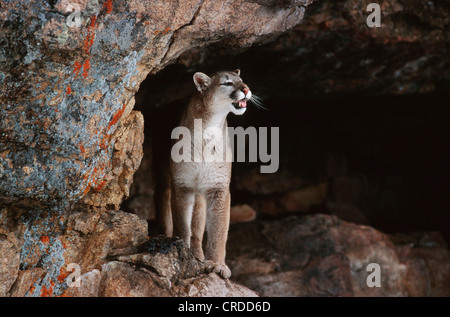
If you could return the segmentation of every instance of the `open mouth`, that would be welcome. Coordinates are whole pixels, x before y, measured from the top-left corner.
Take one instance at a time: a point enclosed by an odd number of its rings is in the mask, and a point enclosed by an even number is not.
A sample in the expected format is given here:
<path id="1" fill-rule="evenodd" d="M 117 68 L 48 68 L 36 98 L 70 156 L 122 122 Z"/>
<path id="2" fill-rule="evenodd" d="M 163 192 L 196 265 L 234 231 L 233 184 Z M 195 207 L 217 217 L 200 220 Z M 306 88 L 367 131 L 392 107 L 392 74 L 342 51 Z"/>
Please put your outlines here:
<path id="1" fill-rule="evenodd" d="M 235 109 L 239 109 L 246 108 L 247 104 L 247 99 L 243 98 L 245 99 L 242 99 L 232 103 L 232 105 L 233 105 Z"/>

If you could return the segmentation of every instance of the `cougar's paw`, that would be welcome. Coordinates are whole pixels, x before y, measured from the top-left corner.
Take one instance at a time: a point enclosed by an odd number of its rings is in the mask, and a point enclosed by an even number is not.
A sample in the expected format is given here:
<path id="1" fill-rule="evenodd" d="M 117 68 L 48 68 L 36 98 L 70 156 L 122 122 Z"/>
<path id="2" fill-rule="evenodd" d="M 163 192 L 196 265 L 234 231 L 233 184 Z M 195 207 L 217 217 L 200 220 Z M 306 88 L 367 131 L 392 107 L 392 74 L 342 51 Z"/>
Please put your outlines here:
<path id="1" fill-rule="evenodd" d="M 220 264 L 215 266 L 214 271 L 216 273 L 223 278 L 226 279 L 230 278 L 231 274 L 231 270 L 229 269 L 227 265 L 223 264 Z"/>
<path id="2" fill-rule="evenodd" d="M 204 262 L 207 272 L 212 272 L 216 273 L 220 276 L 225 279 L 228 279 L 231 275 L 231 271 L 226 264 L 219 264 L 214 262 L 210 260 L 205 260 Z"/>
<path id="3" fill-rule="evenodd" d="M 213 270 L 213 272 L 218 274 L 220 276 L 225 279 L 228 279 L 231 275 L 231 271 L 228 267 L 227 265 L 223 264 L 215 264 Z"/>
<path id="4" fill-rule="evenodd" d="M 215 263 L 213 261 L 209 260 L 204 260 L 203 262 L 205 266 L 206 270 L 208 273 L 213 272 L 215 265 Z"/>

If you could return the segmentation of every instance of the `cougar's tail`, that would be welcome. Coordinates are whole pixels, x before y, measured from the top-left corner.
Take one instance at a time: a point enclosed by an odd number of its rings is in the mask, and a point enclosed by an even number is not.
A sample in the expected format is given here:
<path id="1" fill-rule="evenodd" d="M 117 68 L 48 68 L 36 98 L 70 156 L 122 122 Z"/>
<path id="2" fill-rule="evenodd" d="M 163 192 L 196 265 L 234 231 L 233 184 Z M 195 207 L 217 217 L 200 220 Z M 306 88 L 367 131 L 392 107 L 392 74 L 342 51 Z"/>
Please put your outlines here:
<path id="1" fill-rule="evenodd" d="M 166 236 L 171 237 L 173 233 L 173 227 L 171 205 L 171 183 L 169 170 L 161 175 L 162 179 L 158 180 L 155 185 L 155 214 L 156 230 L 158 234 L 163 234 Z"/>

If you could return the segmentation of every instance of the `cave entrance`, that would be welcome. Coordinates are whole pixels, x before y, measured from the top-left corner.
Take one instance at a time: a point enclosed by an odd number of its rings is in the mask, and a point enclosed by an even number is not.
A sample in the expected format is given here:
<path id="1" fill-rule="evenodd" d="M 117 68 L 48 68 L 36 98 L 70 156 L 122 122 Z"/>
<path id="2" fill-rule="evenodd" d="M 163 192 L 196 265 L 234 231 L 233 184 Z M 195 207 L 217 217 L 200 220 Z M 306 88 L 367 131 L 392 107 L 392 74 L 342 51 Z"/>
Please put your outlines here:
<path id="1" fill-rule="evenodd" d="M 160 170 L 165 168 L 167 154 L 170 150 L 170 133 L 178 124 L 182 113 L 195 89 L 192 77 L 196 71 L 201 71 L 209 75 L 219 70 L 232 70 L 237 68 L 241 69 L 241 76 L 250 87 L 256 86 L 252 91 L 259 96 L 263 88 L 256 89 L 257 75 L 252 69 L 252 65 L 245 67 L 247 57 L 238 52 L 231 52 L 222 48 L 213 47 L 202 50 L 194 50 L 181 55 L 176 64 L 170 65 L 156 75 L 150 75 L 142 84 L 136 96 L 136 102 L 135 109 L 143 113 L 145 120 L 144 158 L 139 169 L 135 174 L 129 197 L 123 204 L 121 209 L 135 213 L 142 218 L 150 220 L 154 219 L 155 213 L 155 190 L 158 190 L 158 183 L 164 181 L 158 179 Z M 250 104 L 244 116 L 236 116 L 231 113 L 228 117 L 228 127 L 241 127 L 245 129 L 252 127 L 268 127 L 277 126 L 270 122 L 270 113 L 264 109 L 260 109 Z M 246 202 L 245 196 L 251 194 L 247 190 L 239 188 L 235 189 L 232 181 L 232 200 L 234 205 Z M 241 169 L 259 169 L 262 164 L 259 159 L 255 162 L 247 162 L 233 163 L 235 170 L 239 164 Z M 245 158 L 250 157 L 246 146 Z M 270 143 L 266 151 L 270 154 Z M 213 60 L 205 57 L 214 56 Z M 268 165 L 267 161 L 262 165 Z"/>
<path id="2" fill-rule="evenodd" d="M 275 174 L 260 174 L 259 169 L 261 163 L 233 163 L 233 173 L 231 185 L 232 203 L 237 213 L 251 209 L 257 219 L 269 220 L 290 215 L 304 215 L 316 213 L 333 214 L 344 220 L 371 226 L 388 233 L 419 231 L 439 231 L 450 242 L 449 222 L 450 216 L 446 211 L 448 194 L 449 156 L 443 152 L 450 147 L 448 122 L 449 114 L 445 106 L 445 95 L 438 93 L 389 94 L 379 92 L 379 86 L 372 87 L 362 84 L 354 87 L 334 86 L 333 82 L 346 82 L 365 81 L 356 70 L 354 78 L 349 78 L 349 73 L 329 72 L 329 56 L 327 52 L 318 52 L 313 60 L 307 60 L 311 53 L 305 48 L 297 48 L 297 55 L 292 55 L 292 48 L 280 49 L 289 34 L 272 44 L 252 48 L 242 52 L 231 52 L 219 47 L 199 49 L 183 54 L 177 62 L 145 80 L 136 96 L 136 109 L 145 115 L 145 128 L 144 158 L 135 176 L 129 199 L 121 207 L 151 221 L 154 216 L 155 168 L 161 163 L 158 154 L 164 147 L 161 136 L 169 133 L 175 126 L 194 89 L 192 78 L 193 72 L 200 71 L 210 74 L 219 70 L 241 69 L 241 76 L 254 92 L 262 98 L 268 111 L 250 105 L 244 116 L 228 115 L 229 126 L 280 127 L 280 168 Z M 368 60 L 373 57 L 372 50 L 356 52 L 352 50 L 351 59 Z M 337 57 L 333 63 L 338 66 L 348 62 Z M 322 68 L 324 73 L 318 73 L 318 68 Z"/>

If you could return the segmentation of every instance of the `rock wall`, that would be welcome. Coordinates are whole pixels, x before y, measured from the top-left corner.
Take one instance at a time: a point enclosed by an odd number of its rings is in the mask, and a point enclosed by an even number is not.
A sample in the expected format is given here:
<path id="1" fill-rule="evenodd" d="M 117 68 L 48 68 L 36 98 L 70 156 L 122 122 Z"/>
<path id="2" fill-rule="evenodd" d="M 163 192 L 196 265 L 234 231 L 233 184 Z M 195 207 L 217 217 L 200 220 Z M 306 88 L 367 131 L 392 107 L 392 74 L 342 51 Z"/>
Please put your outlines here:
<path id="1" fill-rule="evenodd" d="M 134 96 L 140 84 L 149 73 L 155 73 L 188 49 L 218 43 L 232 47 L 247 47 L 255 43 L 272 39 L 301 21 L 308 1 L 300 1 L 286 4 L 277 1 L 253 2 L 223 2 L 201 0 L 177 2 L 169 1 L 66 1 L 44 2 L 31 0 L 3 3 L 1 9 L 0 83 L 1 95 L 0 158 L 0 197 L 14 202 L 28 199 L 51 203 L 59 201 L 75 202 L 91 191 L 100 191 L 109 179 L 113 169 L 112 158 L 115 144 L 120 133 L 118 127 L 129 117 L 134 105 Z M 129 129 L 128 133 L 137 132 Z"/>
<path id="2" fill-rule="evenodd" d="M 126 263 L 107 260 L 112 250 L 138 245 L 147 239 L 147 227 L 137 217 L 117 211 L 124 198 L 128 197 L 133 174 L 141 163 L 144 121 L 141 113 L 133 111 L 135 94 L 146 75 L 158 72 L 188 49 L 216 43 L 238 48 L 272 40 L 301 21 L 306 7 L 313 1 L 226 1 L 190 0 L 186 1 L 82 0 L 34 1 L 3 1 L 0 6 L 0 231 L 1 267 L 0 296 L 123 295 L 207 295 L 254 294 L 230 283 L 206 275 L 196 282 L 185 283 L 193 288 L 176 290 L 166 282 L 162 283 L 154 274 Z M 72 262 L 78 265 L 87 286 L 78 292 L 68 288 L 69 266 Z M 164 290 L 159 293 L 147 287 L 144 291 L 137 285 L 115 287 L 114 281 L 119 274 L 123 283 L 131 283 L 140 277 L 160 285 Z"/>

